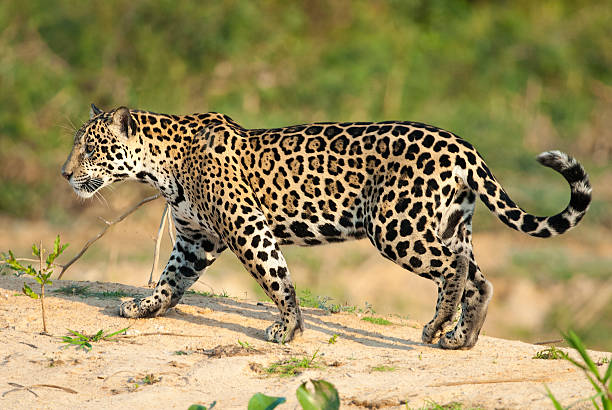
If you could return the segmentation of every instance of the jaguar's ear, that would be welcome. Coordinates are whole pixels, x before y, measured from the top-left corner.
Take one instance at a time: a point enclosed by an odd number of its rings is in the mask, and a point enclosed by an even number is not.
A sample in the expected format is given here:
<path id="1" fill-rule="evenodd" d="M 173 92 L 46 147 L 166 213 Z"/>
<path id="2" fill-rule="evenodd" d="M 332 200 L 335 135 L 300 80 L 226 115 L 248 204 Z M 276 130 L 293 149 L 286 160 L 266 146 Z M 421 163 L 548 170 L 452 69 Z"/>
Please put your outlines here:
<path id="1" fill-rule="evenodd" d="M 130 136 L 135 135 L 136 131 L 136 124 L 132 117 L 128 108 L 123 106 L 118 108 L 113 112 L 112 117 L 112 121 L 109 127 L 113 133 L 115 133 L 118 137 L 128 140 Z"/>
<path id="2" fill-rule="evenodd" d="M 90 116 L 89 114 L 90 119 L 91 119 L 97 115 L 103 113 L 103 111 L 97 107 L 92 103 L 90 109 Z"/>

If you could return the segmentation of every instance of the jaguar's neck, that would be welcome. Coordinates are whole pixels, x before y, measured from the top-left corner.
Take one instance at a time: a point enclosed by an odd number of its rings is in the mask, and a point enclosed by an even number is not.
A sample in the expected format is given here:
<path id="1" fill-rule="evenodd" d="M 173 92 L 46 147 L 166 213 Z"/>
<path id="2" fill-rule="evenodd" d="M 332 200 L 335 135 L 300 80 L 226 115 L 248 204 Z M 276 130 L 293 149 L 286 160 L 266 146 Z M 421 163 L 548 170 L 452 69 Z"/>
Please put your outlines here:
<path id="1" fill-rule="evenodd" d="M 136 134 L 141 148 L 140 157 L 140 166 L 135 178 L 149 184 L 160 190 L 170 203 L 181 189 L 176 185 L 180 178 L 185 159 L 189 154 L 191 144 L 197 139 L 205 128 L 212 123 L 227 122 L 237 125 L 229 118 L 221 114 L 212 112 L 200 114 L 182 115 L 171 115 L 134 110 L 130 112 L 136 124 Z"/>

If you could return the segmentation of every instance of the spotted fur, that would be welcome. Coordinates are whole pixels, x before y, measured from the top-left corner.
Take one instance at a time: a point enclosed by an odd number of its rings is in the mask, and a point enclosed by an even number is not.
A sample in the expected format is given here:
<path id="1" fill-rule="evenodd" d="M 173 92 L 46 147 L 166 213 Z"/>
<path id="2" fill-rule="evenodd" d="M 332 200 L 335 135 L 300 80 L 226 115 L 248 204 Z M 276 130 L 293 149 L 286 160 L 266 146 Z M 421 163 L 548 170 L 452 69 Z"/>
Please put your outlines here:
<path id="1" fill-rule="evenodd" d="M 61 171 L 79 195 L 88 197 L 112 182 L 134 179 L 155 186 L 170 204 L 178 235 L 175 248 L 152 296 L 123 303 L 119 313 L 126 318 L 159 316 L 178 303 L 184 293 L 227 247 L 235 254 L 280 310 L 280 320 L 266 330 L 268 340 L 287 343 L 304 327 L 289 271 L 279 244 L 315 245 L 366 237 L 383 255 L 407 270 L 434 281 L 439 289 L 435 316 L 423 329 L 422 341 L 433 344 L 437 339 L 444 349 L 470 348 L 476 343 L 493 289 L 478 267 L 471 248 L 472 217 L 477 196 L 507 226 L 538 238 L 562 234 L 577 224 L 587 211 L 592 196 L 586 171 L 573 158 L 554 150 L 539 155 L 538 161 L 562 174 L 571 186 L 571 200 L 565 210 L 551 217 L 538 217 L 525 212 L 512 201 L 472 145 L 450 132 L 417 122 L 346 123 L 320 123 L 273 129 L 245 129 L 223 114 L 211 113 L 176 116 L 120 108 L 106 113 L 93 107 L 90 120 L 76 133 L 73 149 Z M 444 334 L 460 304 L 462 314 L 455 328 Z"/>

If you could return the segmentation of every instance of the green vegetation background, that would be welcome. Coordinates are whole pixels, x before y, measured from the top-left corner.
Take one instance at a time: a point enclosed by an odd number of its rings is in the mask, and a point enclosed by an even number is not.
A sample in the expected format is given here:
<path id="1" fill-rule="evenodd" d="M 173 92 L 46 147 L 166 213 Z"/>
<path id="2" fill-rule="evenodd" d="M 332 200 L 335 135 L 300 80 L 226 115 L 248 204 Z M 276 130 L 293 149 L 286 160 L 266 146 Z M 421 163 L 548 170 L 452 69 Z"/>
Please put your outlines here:
<path id="1" fill-rule="evenodd" d="M 463 1 L 412 0 L 400 1 L 319 0 L 303 2 L 279 1 L 169 1 L 112 0 L 96 2 L 33 0 L 0 2 L 0 216 L 53 220 L 63 214 L 83 209 L 68 190 L 55 190 L 63 182 L 58 172 L 71 146 L 73 131 L 86 119 L 91 101 L 106 109 L 122 105 L 159 112 L 176 113 L 222 111 L 246 127 L 260 128 L 319 121 L 416 120 L 446 128 L 473 142 L 518 203 L 533 213 L 556 214 L 568 199 L 568 188 L 559 176 L 538 166 L 533 157 L 542 150 L 561 149 L 572 153 L 585 164 L 594 181 L 596 198 L 584 225 L 612 231 L 612 189 L 609 184 L 612 149 L 612 2 L 575 0 Z M 552 249 L 551 263 L 537 266 L 539 271 L 559 271 L 565 276 L 583 265 L 566 263 Z M 610 259 L 593 261 L 593 275 L 610 278 Z M 538 253 L 516 261 L 518 271 L 543 260 Z M 507 229 L 492 219 L 482 219 L 480 229 Z"/>

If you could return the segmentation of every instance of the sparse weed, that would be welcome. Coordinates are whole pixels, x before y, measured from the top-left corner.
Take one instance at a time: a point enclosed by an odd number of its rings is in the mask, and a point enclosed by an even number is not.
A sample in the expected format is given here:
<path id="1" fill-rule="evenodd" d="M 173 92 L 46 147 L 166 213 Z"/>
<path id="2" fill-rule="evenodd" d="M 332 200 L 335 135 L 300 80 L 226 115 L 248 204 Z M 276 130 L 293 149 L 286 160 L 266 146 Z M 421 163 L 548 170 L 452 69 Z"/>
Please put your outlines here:
<path id="1" fill-rule="evenodd" d="M 304 307 L 315 308 L 321 309 L 329 312 L 332 308 L 327 304 L 332 298 L 325 296 L 316 296 L 312 294 L 310 290 L 306 289 L 300 292 L 299 301 L 300 306 Z"/>
<path id="2" fill-rule="evenodd" d="M 300 359 L 293 357 L 272 364 L 264 370 L 270 374 L 274 374 L 283 377 L 291 377 L 300 374 L 304 369 L 313 368 L 322 368 L 321 364 L 315 362 L 319 349 L 317 349 L 311 357 L 305 357 Z"/>
<path id="3" fill-rule="evenodd" d="M 188 355 L 190 353 L 180 350 L 176 351 L 172 354 L 180 356 L 184 355 Z"/>
<path id="4" fill-rule="evenodd" d="M 217 293 L 206 291 L 189 290 L 185 293 L 190 294 L 198 295 L 211 298 L 215 297 L 222 298 L 229 298 L 230 296 L 226 290 L 222 290 L 222 293 L 217 294 Z"/>
<path id="5" fill-rule="evenodd" d="M 369 322 L 374 324 L 383 325 L 392 325 L 392 321 L 391 323 L 389 320 L 382 318 L 373 317 L 369 316 L 364 316 L 366 317 L 362 317 L 361 320 Z"/>
<path id="6" fill-rule="evenodd" d="M 138 295 L 128 293 L 121 290 L 109 291 L 92 292 L 89 290 L 90 286 L 74 285 L 69 285 L 53 290 L 54 293 L 59 293 L 70 296 L 79 296 L 82 298 L 94 297 L 100 299 L 119 299 L 123 297 L 138 297 Z"/>
<path id="7" fill-rule="evenodd" d="M 337 334 L 333 334 L 331 338 L 328 340 L 328 344 L 335 344 L 339 335 Z"/>
<path id="8" fill-rule="evenodd" d="M 254 350 L 256 349 L 252 346 L 246 341 L 241 341 L 239 338 L 238 340 L 238 344 L 243 348 L 247 350 Z"/>
<path id="9" fill-rule="evenodd" d="M 611 362 L 612 360 L 612 358 L 608 357 L 606 357 L 599 359 L 596 363 L 597 366 L 603 366 L 603 365 Z"/>
<path id="10" fill-rule="evenodd" d="M 368 314 L 374 314 L 376 313 L 374 309 L 372 304 L 371 304 L 366 301 L 365 303 L 365 307 L 363 309 L 361 308 L 359 309 L 359 313 Z"/>
<path id="11" fill-rule="evenodd" d="M 50 278 L 53 273 L 53 267 L 56 259 L 66 248 L 69 244 L 60 244 L 60 236 L 58 235 L 55 240 L 54 245 L 53 252 L 49 253 L 45 259 L 46 250 L 42 248 L 42 243 L 37 248 L 36 244 L 32 244 L 32 255 L 38 258 L 39 266 L 39 271 L 35 270 L 31 265 L 25 266 L 18 261 L 11 250 L 9 250 L 9 256 L 3 255 L 2 261 L 12 269 L 16 271 L 18 275 L 26 274 L 33 277 L 39 284 L 41 289 L 40 295 L 36 293 L 24 282 L 22 290 L 24 294 L 34 299 L 40 299 L 41 305 L 41 310 L 43 325 L 43 332 L 47 333 L 45 309 L 44 303 L 45 289 L 45 285 L 52 285 Z"/>
<path id="12" fill-rule="evenodd" d="M 341 312 L 354 313 L 358 312 L 368 314 L 374 314 L 375 312 L 372 305 L 366 302 L 364 308 L 358 308 L 357 306 L 345 304 L 331 304 L 329 303 L 333 298 L 326 296 L 313 295 L 311 291 L 307 289 L 304 290 L 300 291 L 299 302 L 300 306 L 321 309 L 329 313 L 339 313 Z"/>
<path id="13" fill-rule="evenodd" d="M 395 366 L 391 366 L 379 365 L 381 366 L 376 366 L 371 369 L 372 371 L 381 372 L 391 372 L 397 370 L 397 367 Z"/>
<path id="14" fill-rule="evenodd" d="M 107 291 L 95 292 L 91 293 L 91 296 L 94 297 L 101 299 L 119 299 L 123 297 L 139 297 L 139 295 L 135 294 L 131 294 L 123 291 L 121 290 L 117 290 L 115 291 Z"/>
<path id="15" fill-rule="evenodd" d="M 553 346 L 548 348 L 537 352 L 532 358 L 535 359 L 556 360 L 559 359 L 566 359 L 567 354 L 561 350 L 560 350 Z"/>
<path id="16" fill-rule="evenodd" d="M 76 296 L 87 297 L 91 294 L 89 291 L 90 286 L 86 285 L 75 285 L 69 286 L 71 285 L 66 285 L 52 291 L 54 293 L 59 293 L 70 296 Z"/>
<path id="17" fill-rule="evenodd" d="M 349 305 L 343 304 L 345 305 L 337 304 L 332 304 L 330 308 L 330 312 L 333 313 L 345 312 L 348 313 L 355 313 L 357 309 L 357 307 L 353 305 Z"/>
<path id="18" fill-rule="evenodd" d="M 92 349 L 91 343 L 97 342 L 101 340 L 109 341 L 113 340 L 114 336 L 115 336 L 128 330 L 129 327 L 127 327 L 118 331 L 111 333 L 104 334 L 104 330 L 100 330 L 95 334 L 91 336 L 88 336 L 82 333 L 70 329 L 66 329 L 76 337 L 66 336 L 62 336 L 62 342 L 67 344 L 65 347 L 72 345 L 76 346 L 77 349 L 82 349 L 88 352 Z"/>
<path id="19" fill-rule="evenodd" d="M 159 382 L 160 380 L 161 382 L 161 377 L 159 376 L 155 376 L 152 372 L 151 374 L 147 374 L 142 380 L 142 384 L 151 385 Z"/>
<path id="20" fill-rule="evenodd" d="M 446 404 L 442 405 L 430 400 L 426 404 L 426 405 L 419 410 L 467 410 L 469 409 L 464 408 L 463 404 L 458 402 L 453 402 Z M 474 410 L 478 410 L 481 408 L 476 408 L 470 407 L 469 410 Z M 407 410 L 408 408 L 407 404 L 406 406 Z"/>

